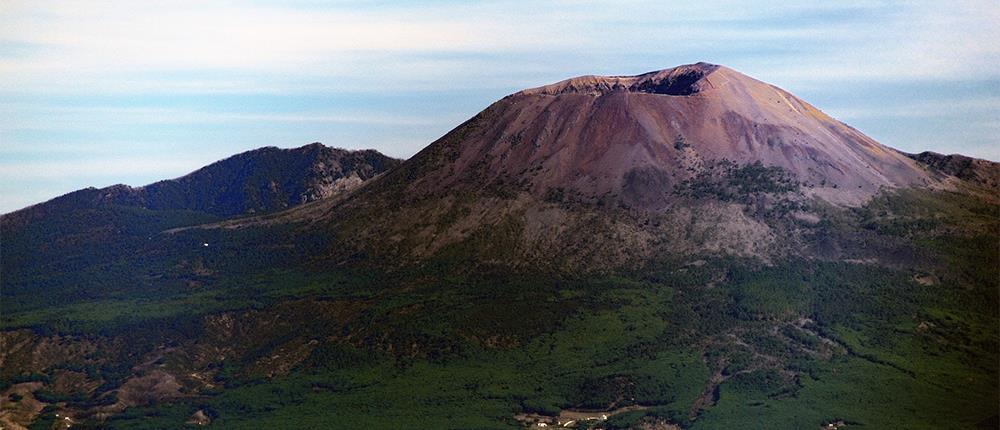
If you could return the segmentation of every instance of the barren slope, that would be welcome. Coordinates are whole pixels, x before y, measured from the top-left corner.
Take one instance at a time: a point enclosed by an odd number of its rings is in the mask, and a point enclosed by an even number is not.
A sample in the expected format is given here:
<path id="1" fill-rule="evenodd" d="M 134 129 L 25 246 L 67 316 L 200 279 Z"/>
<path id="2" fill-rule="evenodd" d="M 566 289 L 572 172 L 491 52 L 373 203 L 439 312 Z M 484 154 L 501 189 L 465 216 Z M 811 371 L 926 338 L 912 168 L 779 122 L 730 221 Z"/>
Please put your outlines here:
<path id="1" fill-rule="evenodd" d="M 815 197 L 837 205 L 859 206 L 882 190 L 916 186 L 946 187 L 946 182 L 904 154 L 880 144 L 784 91 L 721 66 L 699 63 L 631 77 L 586 76 L 520 92 L 501 99 L 342 203 L 328 200 L 321 208 L 305 206 L 270 222 L 305 221 L 311 228 L 327 228 L 340 239 L 333 254 L 339 259 L 360 255 L 391 256 L 390 261 L 422 260 L 451 253 L 506 264 L 597 269 L 641 265 L 650 259 L 692 254 L 733 255 L 761 257 L 809 254 L 801 230 L 818 219 L 809 209 Z"/>
<path id="2" fill-rule="evenodd" d="M 426 152 L 446 152 L 450 163 L 419 178 L 410 189 L 420 191 L 494 182 L 512 182 L 526 185 L 538 196 L 554 188 L 577 191 L 588 197 L 612 196 L 617 200 L 654 208 L 667 204 L 675 185 L 723 158 L 741 165 L 756 162 L 788 170 L 809 192 L 836 203 L 859 204 L 883 188 L 932 184 L 931 178 L 912 160 L 832 118 L 785 91 L 721 66 L 699 63 L 631 77 L 584 76 L 516 93 L 490 106 L 481 116 L 489 116 L 489 122 L 465 124 L 451 133 L 462 138 L 441 140 Z M 415 163 L 425 161 L 416 156 Z"/>

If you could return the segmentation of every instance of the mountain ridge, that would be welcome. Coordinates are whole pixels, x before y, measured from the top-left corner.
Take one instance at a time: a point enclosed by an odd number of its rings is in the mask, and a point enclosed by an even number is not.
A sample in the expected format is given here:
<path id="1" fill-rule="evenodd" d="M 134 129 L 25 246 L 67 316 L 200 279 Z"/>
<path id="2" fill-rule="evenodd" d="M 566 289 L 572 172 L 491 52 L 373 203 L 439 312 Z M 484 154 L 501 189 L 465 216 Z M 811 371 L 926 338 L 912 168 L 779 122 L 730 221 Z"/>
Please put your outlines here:
<path id="1" fill-rule="evenodd" d="M 117 184 L 102 188 L 88 187 L 3 215 L 16 218 L 34 211 L 46 211 L 45 206 L 86 205 L 123 205 L 155 210 L 194 210 L 222 216 L 250 215 L 284 209 L 354 189 L 362 183 L 399 164 L 400 160 L 386 156 L 373 149 L 355 150 L 327 147 L 318 142 L 299 147 L 286 149 L 271 146 L 245 151 L 212 163 L 176 178 L 162 180 L 136 187 L 123 184 Z"/>
<path id="2" fill-rule="evenodd" d="M 504 261 L 516 265 L 551 265 L 569 270 L 637 267 L 653 259 L 690 253 L 771 259 L 789 255 L 820 255 L 826 253 L 807 243 L 813 221 L 823 217 L 816 200 L 839 207 L 859 207 L 881 193 L 910 188 L 955 190 L 955 184 L 899 151 L 880 144 L 785 91 L 721 66 L 700 63 L 628 77 L 582 77 L 515 93 L 495 102 L 359 192 L 345 199 L 266 218 L 268 223 L 299 222 L 343 239 L 331 252 L 335 262 L 356 255 L 378 255 L 377 260 L 420 263 L 457 247 L 473 259 Z M 247 225 L 243 220 L 223 225 Z"/>
<path id="3" fill-rule="evenodd" d="M 298 224 L 303 233 L 321 231 L 336 239 L 326 258 L 338 265 L 364 255 L 367 259 L 419 265 L 459 249 L 472 261 L 496 261 L 520 267 L 539 266 L 558 271 L 635 269 L 659 258 L 682 255 L 753 257 L 766 260 L 794 255 L 827 256 L 841 254 L 827 244 L 811 243 L 825 204 L 848 208 L 862 206 L 876 196 L 910 188 L 955 192 L 963 181 L 880 144 L 781 89 L 720 66 L 701 63 L 628 77 L 582 77 L 519 92 L 500 99 L 358 192 L 257 219 L 227 221 L 198 228 Z M 699 87 L 698 91 L 677 90 L 678 82 Z M 677 95 L 644 91 L 659 86 Z M 790 116 L 799 122 L 780 123 Z M 806 134 L 818 129 L 819 138 Z"/>
<path id="4" fill-rule="evenodd" d="M 624 75 L 609 76 L 593 75 L 585 75 L 568 79 L 555 83 L 527 89 L 515 93 L 510 96 L 542 94 L 546 95 L 555 95 L 569 93 L 599 93 L 613 91 L 625 91 L 672 95 L 690 95 L 701 91 L 706 77 L 724 66 L 702 62 L 628 76 Z M 711 82 L 707 85 L 711 89 Z"/>
<path id="5" fill-rule="evenodd" d="M 943 155 L 932 151 L 926 151 L 916 154 L 906 154 L 911 158 L 927 165 L 941 172 L 972 183 L 978 184 L 993 192 L 992 197 L 1000 199 L 997 193 L 1000 189 L 1000 163 L 994 161 L 976 158 L 958 154 Z"/>

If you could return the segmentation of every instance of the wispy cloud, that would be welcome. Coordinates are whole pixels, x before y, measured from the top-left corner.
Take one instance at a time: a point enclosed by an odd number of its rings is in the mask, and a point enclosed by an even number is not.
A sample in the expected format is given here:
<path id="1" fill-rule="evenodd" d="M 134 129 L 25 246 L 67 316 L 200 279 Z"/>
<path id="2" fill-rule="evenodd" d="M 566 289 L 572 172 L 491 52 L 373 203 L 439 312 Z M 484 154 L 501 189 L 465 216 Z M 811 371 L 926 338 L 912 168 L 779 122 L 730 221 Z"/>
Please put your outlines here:
<path id="1" fill-rule="evenodd" d="M 104 77 L 115 79 L 152 71 L 218 70 L 268 73 L 254 78 L 284 81 L 305 75 L 340 76 L 381 68 L 376 64 L 361 68 L 364 62 L 391 55 L 418 52 L 502 52 L 511 50 L 557 48 L 572 43 L 573 33 L 560 31 L 564 24 L 537 26 L 499 19 L 476 19 L 477 15 L 455 16 L 467 7 L 451 6 L 448 14 L 416 8 L 369 8 L 351 9 L 343 7 L 300 9 L 261 4 L 192 1 L 148 2 L 115 1 L 91 2 L 34 1 L 14 3 L 3 10 L 0 40 L 7 44 L 21 47 L 19 55 L 4 55 L 0 61 L 0 72 L 7 76 L 4 86 L 9 90 L 32 86 L 61 88 L 80 81 L 91 83 Z M 393 79 L 429 72 L 426 64 L 404 69 L 384 69 L 378 74 Z"/>
<path id="2" fill-rule="evenodd" d="M 533 61 L 568 54 L 585 60 L 617 52 L 685 58 L 694 53 L 742 62 L 752 71 L 790 80 L 845 78 L 896 79 L 999 75 L 1000 45 L 988 41 L 1000 39 L 1000 8 L 992 1 L 926 2 L 917 3 L 841 2 L 827 6 L 798 0 L 766 4 L 728 0 L 666 5 L 646 2 L 541 2 L 530 7 L 518 2 L 446 2 L 425 6 L 416 5 L 320 6 L 299 7 L 262 3 L 180 1 L 162 2 L 102 1 L 100 2 L 37 1 L 8 2 L 0 12 L 0 43 L 10 48 L 0 50 L 0 90 L 75 91 L 82 87 L 105 90 L 219 91 L 343 89 L 357 83 L 372 91 L 416 85 L 497 85 L 495 80 L 524 73 L 510 68 L 510 58 L 499 60 L 434 58 L 426 55 L 440 53 L 502 55 L 523 59 L 518 66 L 530 69 Z M 756 61 L 748 53 L 774 46 L 798 47 L 783 61 Z M 221 79 L 180 79 L 154 75 L 182 71 L 238 73 Z M 565 73 L 570 67 L 563 61 L 546 66 L 550 73 Z"/>
<path id="3" fill-rule="evenodd" d="M 407 127 L 433 124 L 437 121 L 431 117 L 403 116 L 377 112 L 351 112 L 347 113 L 325 112 L 263 113 L 225 112 L 168 108 L 95 106 L 75 107 L 23 104 L 0 104 L 0 129 L 12 130 L 27 129 L 45 130 L 62 128 L 77 129 L 90 127 L 103 128 L 134 124 L 208 124 L 252 122 L 287 123 L 354 124 L 377 126 Z"/>

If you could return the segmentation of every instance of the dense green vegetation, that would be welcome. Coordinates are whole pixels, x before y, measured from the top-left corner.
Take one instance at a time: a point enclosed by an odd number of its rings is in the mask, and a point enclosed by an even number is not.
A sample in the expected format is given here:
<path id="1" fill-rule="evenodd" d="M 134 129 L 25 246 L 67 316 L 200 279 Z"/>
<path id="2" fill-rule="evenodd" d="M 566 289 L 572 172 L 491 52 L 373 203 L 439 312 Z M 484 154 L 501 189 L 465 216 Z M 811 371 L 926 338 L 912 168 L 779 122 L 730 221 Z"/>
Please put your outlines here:
<path id="1" fill-rule="evenodd" d="M 294 255 L 322 247 L 307 241 L 270 261 L 241 250 L 259 248 L 267 239 L 240 231 L 189 231 L 161 239 L 142 249 L 149 259 L 137 273 L 124 253 L 95 257 L 94 282 L 81 285 L 41 272 L 22 272 L 4 293 L 4 329 L 30 328 L 36 336 L 62 335 L 116 346 L 36 373 L 4 366 L 4 386 L 37 380 L 45 385 L 34 396 L 81 406 L 99 404 L 98 393 L 120 386 L 148 353 L 165 344 L 196 352 L 200 346 L 240 345 L 240 352 L 196 370 L 209 374 L 214 386 L 163 404 L 131 407 L 99 425 L 111 428 L 179 428 L 199 409 L 213 420 L 212 428 L 280 427 L 403 428 L 518 428 L 515 414 L 526 412 L 553 415 L 564 409 L 605 409 L 636 405 L 647 408 L 612 417 L 607 428 L 625 428 L 655 418 L 691 429 L 740 428 L 807 429 L 838 421 L 867 428 L 973 429 L 996 420 L 1000 347 L 996 207 L 956 195 L 904 193 L 879 199 L 861 209 L 831 213 L 813 229 L 847 254 L 861 238 L 911 246 L 915 251 L 880 261 L 854 258 L 791 258 L 766 264 L 753 259 L 701 257 L 697 264 L 682 258 L 638 271 L 598 277 L 516 271 L 469 262 L 460 247 L 446 250 L 423 266 L 377 271 L 363 264 L 338 268 L 290 265 Z M 67 370 L 83 373 L 104 385 L 91 395 L 53 391 L 51 373 Z M 316 342 L 288 371 L 269 376 L 260 363 L 289 345 L 305 345 Z M 208 319 L 225 311 L 248 330 L 220 339 Z M 185 268 L 186 274 L 167 280 L 146 278 L 149 268 Z M 62 301 L 29 294 L 25 286 L 42 280 Z M 192 369 L 194 357 L 163 357 L 165 369 Z M 190 251 L 158 255 L 158 246 Z M 198 261 L 214 272 L 196 274 Z M 269 270 L 246 270 L 266 263 Z M 53 419 L 49 410 L 39 422 Z"/>

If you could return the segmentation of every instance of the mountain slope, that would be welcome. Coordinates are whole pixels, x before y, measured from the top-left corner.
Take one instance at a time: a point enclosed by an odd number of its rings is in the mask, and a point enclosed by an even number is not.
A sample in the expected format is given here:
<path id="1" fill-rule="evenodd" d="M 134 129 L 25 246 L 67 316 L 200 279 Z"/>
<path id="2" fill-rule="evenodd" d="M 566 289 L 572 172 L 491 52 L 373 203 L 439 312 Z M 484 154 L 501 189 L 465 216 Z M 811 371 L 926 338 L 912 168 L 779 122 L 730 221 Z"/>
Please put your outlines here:
<path id="1" fill-rule="evenodd" d="M 93 286 L 87 294 L 88 282 L 82 282 L 83 274 L 109 271 L 108 265 L 119 259 L 130 257 L 136 249 L 167 229 L 210 222 L 257 213 L 266 213 L 349 192 L 400 163 L 373 150 L 353 151 L 326 147 L 316 143 L 293 149 L 263 148 L 236 155 L 212 164 L 182 177 L 135 188 L 124 185 L 80 190 L 0 217 L 0 236 L 3 240 L 2 270 L 5 286 L 12 291 L 21 291 L 42 279 L 77 284 L 72 291 L 58 294 L 95 295 Z M 132 274 L 113 283 L 103 284 L 103 288 L 145 284 Z"/>
<path id="2" fill-rule="evenodd" d="M 548 426 L 705 430 L 746 427 L 793 430 L 842 428 L 976 429 L 996 427 L 1000 368 L 1000 252 L 1000 205 L 988 186 L 998 167 L 985 161 L 926 162 L 879 145 L 782 91 L 722 67 L 698 64 L 632 77 L 585 77 L 512 95 L 497 102 L 408 160 L 353 191 L 273 212 L 225 219 L 213 213 L 100 203 L 99 192 L 81 199 L 91 204 L 25 221 L 21 236 L 11 236 L 4 216 L 0 335 L 0 424 L 45 427 L 66 421 L 102 428 L 176 428 L 209 422 L 212 428 L 518 428 Z M 219 193 L 198 188 L 178 200 L 185 209 L 189 198 Z"/>
<path id="3" fill-rule="evenodd" d="M 908 188 L 951 189 L 954 185 L 904 154 L 880 144 L 786 92 L 722 66 L 700 63 L 629 77 L 586 76 L 519 92 L 496 102 L 345 202 L 317 218 L 304 210 L 288 212 L 285 221 L 305 221 L 311 228 L 326 225 L 331 233 L 345 238 L 334 251 L 334 260 L 365 254 L 381 260 L 420 262 L 455 251 L 477 261 L 497 261 L 512 265 L 594 270 L 639 267 L 653 259 L 687 255 L 732 255 L 768 259 L 791 255 L 819 255 L 839 252 L 808 243 L 819 203 L 845 207 L 860 206 L 880 192 Z"/>
<path id="4" fill-rule="evenodd" d="M 427 192 L 499 182 L 522 183 L 536 196 L 555 188 L 576 192 L 591 200 L 606 197 L 629 204 L 654 207 L 668 203 L 676 186 L 721 159 L 740 164 L 757 162 L 786 170 L 810 192 L 834 202 L 859 204 L 882 189 L 932 184 L 931 178 L 912 160 L 833 119 L 793 95 L 722 66 L 700 63 L 629 77 L 581 77 L 513 94 L 486 109 L 479 117 L 449 134 L 461 139 L 444 139 L 425 150 L 448 157 L 448 166 L 420 176 L 410 190 Z M 414 164 L 428 157 L 415 157 Z"/>
<path id="5" fill-rule="evenodd" d="M 11 214 L 15 217 L 26 216 L 25 212 L 51 212 L 52 208 L 94 205 L 114 205 L 135 207 L 153 210 L 184 210 L 201 212 L 222 217 L 268 212 L 284 209 L 353 189 L 365 181 L 399 164 L 399 160 L 393 159 L 372 150 L 352 151 L 324 146 L 319 142 L 293 149 L 263 148 L 239 154 L 211 164 L 177 179 L 166 180 L 135 188 L 123 184 L 100 189 L 90 188 L 74 192 Z"/>
<path id="6" fill-rule="evenodd" d="M 925 164 L 944 175 L 949 175 L 976 185 L 992 192 L 995 198 L 1000 190 L 1000 163 L 965 156 L 958 154 L 944 155 L 928 151 L 917 154 L 909 154 L 911 158 Z"/>

